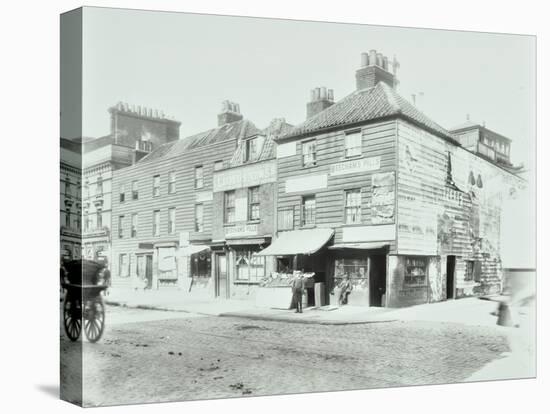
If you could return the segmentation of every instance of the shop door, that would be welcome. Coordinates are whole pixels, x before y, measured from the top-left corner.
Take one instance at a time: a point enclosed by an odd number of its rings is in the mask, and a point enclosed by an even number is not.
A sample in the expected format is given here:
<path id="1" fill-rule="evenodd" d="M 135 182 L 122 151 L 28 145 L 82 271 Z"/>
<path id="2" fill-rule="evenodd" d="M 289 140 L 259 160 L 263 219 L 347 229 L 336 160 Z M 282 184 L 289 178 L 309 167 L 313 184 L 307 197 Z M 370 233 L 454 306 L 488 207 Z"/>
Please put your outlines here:
<path id="1" fill-rule="evenodd" d="M 152 273 L 153 275 L 152 268 L 152 264 L 153 260 L 152 255 L 146 255 L 145 278 L 146 276 L 147 284 L 147 288 L 151 289 L 152 287 Z"/>
<path id="2" fill-rule="evenodd" d="M 385 306 L 386 282 L 386 255 L 374 255 L 370 257 L 370 264 L 369 284 L 370 288 L 369 301 L 370 306 L 382 307 Z"/>
<path id="3" fill-rule="evenodd" d="M 455 272 L 456 256 L 447 256 L 446 275 L 446 287 L 447 299 L 451 299 L 455 297 Z"/>
<path id="4" fill-rule="evenodd" d="M 226 254 L 217 254 L 216 257 L 215 285 L 215 297 L 227 298 L 229 297 L 228 284 L 227 278 L 228 278 Z"/>

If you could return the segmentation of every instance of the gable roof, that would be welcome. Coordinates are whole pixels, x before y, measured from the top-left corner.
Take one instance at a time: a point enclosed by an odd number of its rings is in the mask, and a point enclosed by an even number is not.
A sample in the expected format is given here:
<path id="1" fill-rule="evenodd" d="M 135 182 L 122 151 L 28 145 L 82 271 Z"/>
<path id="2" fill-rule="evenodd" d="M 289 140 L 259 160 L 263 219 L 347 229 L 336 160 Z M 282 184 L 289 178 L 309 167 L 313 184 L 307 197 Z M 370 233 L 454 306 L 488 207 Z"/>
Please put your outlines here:
<path id="1" fill-rule="evenodd" d="M 194 135 L 164 144 L 159 147 L 146 156 L 141 159 L 138 163 L 150 162 L 164 158 L 176 156 L 188 151 L 191 151 L 204 146 L 227 141 L 233 139 L 237 139 L 257 134 L 261 132 L 251 121 L 246 120 L 242 120 L 225 124 L 217 128 L 204 131 Z"/>
<path id="2" fill-rule="evenodd" d="M 451 140 L 456 143 L 455 138 L 444 128 L 429 118 L 415 106 L 402 97 L 391 87 L 384 82 L 380 82 L 373 87 L 355 91 L 333 105 L 293 128 L 279 139 L 281 140 L 311 133 L 317 131 L 342 126 L 354 124 L 386 117 L 398 116 L 411 121 L 446 139 Z"/>

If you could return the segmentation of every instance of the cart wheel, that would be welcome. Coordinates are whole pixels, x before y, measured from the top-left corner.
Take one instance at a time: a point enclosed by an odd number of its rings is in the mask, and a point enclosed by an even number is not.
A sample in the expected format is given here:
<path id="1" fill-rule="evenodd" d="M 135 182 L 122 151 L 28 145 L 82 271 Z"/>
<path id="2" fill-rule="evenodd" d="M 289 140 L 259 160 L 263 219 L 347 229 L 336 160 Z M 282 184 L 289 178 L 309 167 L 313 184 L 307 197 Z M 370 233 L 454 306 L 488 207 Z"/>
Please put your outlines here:
<path id="1" fill-rule="evenodd" d="M 65 331 L 67 335 L 71 341 L 76 341 L 80 338 L 82 324 L 81 313 L 81 308 L 79 300 L 75 300 L 66 298 L 64 304 L 64 325 Z"/>
<path id="2" fill-rule="evenodd" d="M 98 298 L 87 300 L 84 311 L 84 332 L 88 340 L 93 343 L 98 341 L 101 337 L 104 331 L 105 315 L 104 307 L 102 299 L 99 296 Z"/>

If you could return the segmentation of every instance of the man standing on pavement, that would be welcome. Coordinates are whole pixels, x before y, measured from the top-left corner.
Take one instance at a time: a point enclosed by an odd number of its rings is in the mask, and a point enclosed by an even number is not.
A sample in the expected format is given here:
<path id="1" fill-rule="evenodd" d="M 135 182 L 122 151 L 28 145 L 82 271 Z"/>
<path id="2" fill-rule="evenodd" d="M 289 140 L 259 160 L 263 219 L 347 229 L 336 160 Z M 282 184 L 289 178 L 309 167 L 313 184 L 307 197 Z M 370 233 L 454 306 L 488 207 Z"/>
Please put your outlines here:
<path id="1" fill-rule="evenodd" d="M 296 304 L 296 313 L 302 313 L 302 297 L 305 286 L 304 280 L 301 272 L 295 272 L 294 278 L 292 282 L 292 289 L 293 297 L 292 302 Z"/>

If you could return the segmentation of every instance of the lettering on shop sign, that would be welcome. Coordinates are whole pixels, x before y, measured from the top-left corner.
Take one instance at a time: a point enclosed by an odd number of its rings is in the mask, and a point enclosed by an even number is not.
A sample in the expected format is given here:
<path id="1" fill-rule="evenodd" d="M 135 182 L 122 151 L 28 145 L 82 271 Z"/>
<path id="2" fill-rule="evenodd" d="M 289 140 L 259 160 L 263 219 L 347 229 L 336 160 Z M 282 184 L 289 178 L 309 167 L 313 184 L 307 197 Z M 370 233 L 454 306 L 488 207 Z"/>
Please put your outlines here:
<path id="1" fill-rule="evenodd" d="M 287 179 L 285 183 L 285 189 L 286 193 L 297 192 L 301 192 L 313 190 L 318 189 L 322 189 L 327 187 L 327 177 L 326 173 L 321 175 L 315 175 L 303 176 L 295 178 Z"/>
<path id="2" fill-rule="evenodd" d="M 225 191 L 234 189 L 250 187 L 268 183 L 276 182 L 276 161 L 272 160 L 251 165 L 247 165 L 216 172 L 214 173 L 213 180 L 213 191 L 216 192 Z"/>
<path id="3" fill-rule="evenodd" d="M 196 202 L 200 203 L 201 202 L 213 201 L 213 194 L 214 193 L 206 191 L 208 192 L 200 192 L 196 193 Z"/>
<path id="4" fill-rule="evenodd" d="M 258 235 L 258 224 L 240 224 L 242 225 L 237 225 L 230 227 L 225 228 L 225 236 L 228 238 L 233 237 L 237 237 L 253 235 Z"/>
<path id="5" fill-rule="evenodd" d="M 378 157 L 373 157 L 365 158 L 354 160 L 346 161 L 330 165 L 330 175 L 335 176 L 356 173 L 376 170 L 380 169 L 381 157 L 377 156 Z"/>

